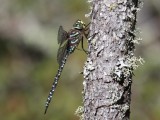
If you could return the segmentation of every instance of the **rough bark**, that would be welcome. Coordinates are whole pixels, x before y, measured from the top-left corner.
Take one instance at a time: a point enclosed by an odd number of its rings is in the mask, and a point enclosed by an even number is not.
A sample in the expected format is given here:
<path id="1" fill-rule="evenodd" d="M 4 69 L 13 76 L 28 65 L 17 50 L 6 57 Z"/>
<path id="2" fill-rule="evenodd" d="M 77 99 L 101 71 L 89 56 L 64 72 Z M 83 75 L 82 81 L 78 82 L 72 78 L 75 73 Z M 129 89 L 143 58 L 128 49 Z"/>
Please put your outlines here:
<path id="1" fill-rule="evenodd" d="M 134 55 L 134 48 L 135 50 L 134 42 L 135 36 L 134 31 L 135 29 L 138 0 L 90 0 L 92 6 L 90 15 L 91 19 L 90 30 L 90 35 L 96 35 L 88 40 L 89 48 L 89 53 L 84 68 L 84 96 L 83 100 L 84 104 L 84 115 L 83 113 L 84 120 L 129 120 L 130 116 L 131 89 L 133 71 L 136 65 L 136 58 Z"/>

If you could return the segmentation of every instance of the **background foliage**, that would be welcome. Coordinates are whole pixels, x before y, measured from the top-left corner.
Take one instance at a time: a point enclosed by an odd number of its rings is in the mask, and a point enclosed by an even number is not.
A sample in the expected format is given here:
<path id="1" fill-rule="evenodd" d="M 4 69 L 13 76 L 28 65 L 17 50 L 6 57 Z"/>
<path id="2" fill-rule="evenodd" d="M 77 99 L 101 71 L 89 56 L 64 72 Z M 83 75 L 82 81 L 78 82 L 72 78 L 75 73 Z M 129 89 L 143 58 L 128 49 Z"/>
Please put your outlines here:
<path id="1" fill-rule="evenodd" d="M 53 78 L 57 71 L 58 67 L 56 59 L 58 46 L 57 41 L 57 32 L 60 25 L 63 25 L 66 30 L 69 30 L 77 19 L 81 19 L 87 23 L 90 21 L 83 16 L 89 12 L 88 6 L 85 0 L 56 0 L 0 0 L 0 119 L 3 120 L 35 120 L 44 119 L 49 120 L 53 119 L 58 120 L 79 120 L 74 114 L 79 105 L 82 105 L 82 88 L 83 76 L 79 74 L 83 69 L 83 65 L 87 55 L 81 51 L 75 51 L 75 53 L 70 56 L 65 67 L 59 83 L 52 101 L 49 108 L 48 112 L 44 117 L 44 105 L 53 81 Z M 160 120 L 160 98 L 159 94 L 160 86 L 159 88 L 160 78 L 160 58 L 159 54 L 160 48 L 160 10 L 159 6 L 160 4 L 159 0 L 145 0 L 143 9 L 139 13 L 137 26 L 141 29 L 142 33 L 140 35 L 143 40 L 140 45 L 137 46 L 136 54 L 143 57 L 146 61 L 144 65 L 139 67 L 135 72 L 132 89 L 132 95 L 131 118 L 134 120 L 156 120 Z"/>

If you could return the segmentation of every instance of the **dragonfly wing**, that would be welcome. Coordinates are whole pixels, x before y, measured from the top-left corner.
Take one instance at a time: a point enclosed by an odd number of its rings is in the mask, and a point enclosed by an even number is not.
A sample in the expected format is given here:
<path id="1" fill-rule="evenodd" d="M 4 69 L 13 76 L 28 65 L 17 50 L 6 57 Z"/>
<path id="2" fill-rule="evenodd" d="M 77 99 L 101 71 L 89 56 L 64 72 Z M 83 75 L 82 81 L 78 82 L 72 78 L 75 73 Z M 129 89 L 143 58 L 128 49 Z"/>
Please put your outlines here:
<path id="1" fill-rule="evenodd" d="M 59 64 L 60 66 L 63 59 L 67 53 L 67 49 L 68 43 L 65 44 L 65 45 L 61 47 L 61 45 L 59 48 L 57 54 L 57 61 Z"/>
<path id="2" fill-rule="evenodd" d="M 68 33 L 64 30 L 62 26 L 60 26 L 58 32 L 58 44 L 60 44 L 60 47 L 64 41 L 67 40 L 68 36 Z"/>

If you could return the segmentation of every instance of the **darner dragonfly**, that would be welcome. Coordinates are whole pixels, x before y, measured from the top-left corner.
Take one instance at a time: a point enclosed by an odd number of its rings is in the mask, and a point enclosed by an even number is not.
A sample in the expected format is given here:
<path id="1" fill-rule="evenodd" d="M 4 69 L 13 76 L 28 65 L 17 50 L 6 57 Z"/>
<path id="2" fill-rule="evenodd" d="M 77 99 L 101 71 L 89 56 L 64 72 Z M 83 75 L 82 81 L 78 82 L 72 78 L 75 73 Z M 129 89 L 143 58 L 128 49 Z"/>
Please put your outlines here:
<path id="1" fill-rule="evenodd" d="M 84 49 L 83 44 L 83 39 L 84 35 L 87 39 L 88 33 L 89 32 L 87 32 L 89 24 L 87 25 L 82 21 L 81 20 L 78 20 L 73 24 L 73 28 L 68 31 L 70 32 L 66 32 L 61 25 L 59 28 L 58 35 L 58 41 L 59 47 L 57 55 L 57 60 L 59 64 L 59 68 L 53 82 L 52 87 L 49 93 L 45 106 L 45 113 L 43 114 L 46 114 L 48 108 L 55 90 L 59 79 L 64 66 L 66 62 L 67 58 L 70 54 L 74 52 L 75 48 L 76 49 L 80 42 L 81 40 L 82 45 L 82 49 L 86 52 Z"/>

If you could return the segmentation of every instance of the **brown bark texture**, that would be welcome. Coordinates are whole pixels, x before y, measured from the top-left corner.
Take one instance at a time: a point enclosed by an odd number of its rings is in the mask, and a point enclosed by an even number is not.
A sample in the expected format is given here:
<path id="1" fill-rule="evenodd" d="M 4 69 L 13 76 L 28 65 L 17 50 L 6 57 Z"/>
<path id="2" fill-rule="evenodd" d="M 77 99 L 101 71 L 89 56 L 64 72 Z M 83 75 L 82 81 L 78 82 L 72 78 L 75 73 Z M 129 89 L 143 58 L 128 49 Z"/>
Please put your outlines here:
<path id="1" fill-rule="evenodd" d="M 136 16 L 138 8 L 138 0 L 89 0 L 91 7 L 91 12 L 87 15 L 91 18 L 90 29 L 90 37 L 88 41 L 89 51 L 88 57 L 84 67 L 84 98 L 83 96 L 84 107 L 83 116 L 84 120 L 129 120 L 130 116 L 131 89 L 132 79 L 133 72 L 135 64 L 135 58 L 134 54 L 135 46 L 134 47 L 135 32 Z"/>

